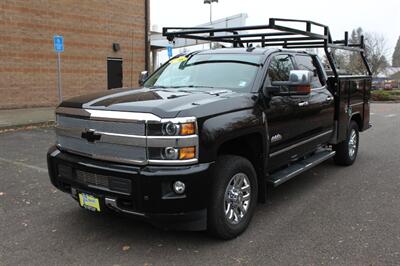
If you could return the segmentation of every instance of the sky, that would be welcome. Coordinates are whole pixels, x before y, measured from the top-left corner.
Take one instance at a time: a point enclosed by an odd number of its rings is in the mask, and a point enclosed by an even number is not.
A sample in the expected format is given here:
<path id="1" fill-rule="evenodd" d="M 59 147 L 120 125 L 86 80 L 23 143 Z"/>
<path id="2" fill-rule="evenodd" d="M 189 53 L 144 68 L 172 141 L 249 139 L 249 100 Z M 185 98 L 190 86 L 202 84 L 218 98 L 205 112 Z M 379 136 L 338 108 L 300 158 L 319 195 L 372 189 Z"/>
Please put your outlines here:
<path id="1" fill-rule="evenodd" d="M 343 39 L 344 31 L 350 31 L 355 28 L 361 27 L 368 32 L 374 32 L 383 35 L 387 41 L 387 57 L 390 59 L 397 41 L 400 35 L 400 0 L 333 0 L 329 1 L 323 0 L 282 0 L 278 1 L 260 0 L 219 0 L 219 3 L 213 3 L 213 19 L 218 19 L 241 13 L 247 13 L 248 17 L 247 21 L 247 25 L 268 24 L 268 18 L 272 17 L 310 20 L 324 24 L 330 27 L 333 39 Z M 165 26 L 176 27 L 195 26 L 209 21 L 209 5 L 203 3 L 203 0 L 150 0 L 151 4 L 151 25 L 156 24 L 160 30 Z"/>

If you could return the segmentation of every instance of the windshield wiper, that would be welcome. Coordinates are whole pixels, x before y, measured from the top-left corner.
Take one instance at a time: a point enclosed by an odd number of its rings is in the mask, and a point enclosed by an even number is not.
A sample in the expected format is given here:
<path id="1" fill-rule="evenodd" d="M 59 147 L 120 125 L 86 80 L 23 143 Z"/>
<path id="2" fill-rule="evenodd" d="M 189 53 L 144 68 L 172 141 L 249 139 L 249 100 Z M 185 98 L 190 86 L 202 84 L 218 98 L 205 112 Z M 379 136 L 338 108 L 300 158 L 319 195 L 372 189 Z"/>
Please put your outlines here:
<path id="1" fill-rule="evenodd" d="M 172 86 L 169 88 L 216 88 L 212 86 L 194 85 L 181 85 L 179 86 Z"/>
<path id="2" fill-rule="evenodd" d="M 170 87 L 159 85 L 155 85 L 148 88 L 153 89 L 160 89 L 158 88 L 165 89 L 170 88 Z"/>

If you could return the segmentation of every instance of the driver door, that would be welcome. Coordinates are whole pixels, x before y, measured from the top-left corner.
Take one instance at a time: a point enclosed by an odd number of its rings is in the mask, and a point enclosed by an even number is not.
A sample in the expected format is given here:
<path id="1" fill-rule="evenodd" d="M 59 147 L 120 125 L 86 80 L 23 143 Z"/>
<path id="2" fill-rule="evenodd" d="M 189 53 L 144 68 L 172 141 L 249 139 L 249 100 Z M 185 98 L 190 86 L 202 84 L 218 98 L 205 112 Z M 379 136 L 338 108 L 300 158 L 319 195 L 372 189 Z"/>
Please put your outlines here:
<path id="1" fill-rule="evenodd" d="M 270 151 L 270 156 L 268 166 L 269 170 L 273 170 L 294 160 L 301 156 L 304 146 L 300 143 L 311 134 L 310 130 L 312 126 L 309 122 L 312 114 L 309 112 L 307 103 L 310 101 L 310 95 L 300 95 L 292 96 L 288 95 L 280 96 L 273 96 L 271 95 L 267 101 L 265 112 L 268 124 Z M 294 57 L 291 53 L 278 53 L 273 55 L 269 62 L 267 70 L 267 77 L 264 86 L 269 87 L 273 86 L 274 81 L 289 81 L 290 71 L 296 69 Z M 289 88 L 283 86 L 279 88 L 284 92 L 288 92 Z"/>

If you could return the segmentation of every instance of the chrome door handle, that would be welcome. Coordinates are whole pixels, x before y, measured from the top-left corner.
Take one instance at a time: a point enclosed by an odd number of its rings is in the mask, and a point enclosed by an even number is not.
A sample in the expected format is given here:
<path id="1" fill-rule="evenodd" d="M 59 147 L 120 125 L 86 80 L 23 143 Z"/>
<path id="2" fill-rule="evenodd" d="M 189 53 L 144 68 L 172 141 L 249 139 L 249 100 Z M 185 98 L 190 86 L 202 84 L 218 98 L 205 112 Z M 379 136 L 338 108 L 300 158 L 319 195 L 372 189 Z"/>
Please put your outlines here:
<path id="1" fill-rule="evenodd" d="M 335 99 L 334 98 L 333 96 L 332 96 L 328 96 L 325 101 L 329 102 Z"/>
<path id="2" fill-rule="evenodd" d="M 298 106 L 301 107 L 308 106 L 309 104 L 309 102 L 308 101 L 305 101 L 298 103 Z"/>

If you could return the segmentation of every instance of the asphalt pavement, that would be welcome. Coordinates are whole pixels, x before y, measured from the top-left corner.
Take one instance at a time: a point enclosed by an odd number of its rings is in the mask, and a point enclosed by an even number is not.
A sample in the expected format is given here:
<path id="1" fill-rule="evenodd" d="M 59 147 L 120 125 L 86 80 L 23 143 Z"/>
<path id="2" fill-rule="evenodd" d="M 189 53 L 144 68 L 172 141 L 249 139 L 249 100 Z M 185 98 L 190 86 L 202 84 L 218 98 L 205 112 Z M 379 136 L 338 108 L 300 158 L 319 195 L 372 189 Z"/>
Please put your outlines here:
<path id="1" fill-rule="evenodd" d="M 372 104 L 372 128 L 361 134 L 361 144 L 357 161 L 352 167 L 339 167 L 328 161 L 269 192 L 267 203 L 258 205 L 255 215 L 247 231 L 239 237 L 230 241 L 222 241 L 211 238 L 205 232 L 181 232 L 160 230 L 140 221 L 112 214 L 95 214 L 81 209 L 71 197 L 53 188 L 48 179 L 45 158 L 47 149 L 54 141 L 54 131 L 50 129 L 36 129 L 11 132 L 0 134 L 0 265 L 203 265 L 235 265 L 239 264 L 260 265 L 400 265 L 400 104 Z"/>

